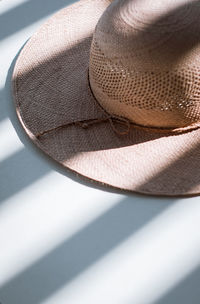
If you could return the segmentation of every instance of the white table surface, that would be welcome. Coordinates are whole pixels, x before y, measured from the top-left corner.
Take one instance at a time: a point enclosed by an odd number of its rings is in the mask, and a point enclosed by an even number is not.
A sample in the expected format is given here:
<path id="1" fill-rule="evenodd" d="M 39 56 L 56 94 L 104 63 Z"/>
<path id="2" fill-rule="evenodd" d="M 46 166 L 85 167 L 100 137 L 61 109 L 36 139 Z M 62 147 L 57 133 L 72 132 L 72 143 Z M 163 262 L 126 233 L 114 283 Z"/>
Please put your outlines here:
<path id="1" fill-rule="evenodd" d="M 200 304 L 200 198 L 174 199 L 165 199 L 133 195 L 125 195 L 102 190 L 82 182 L 58 167 L 35 148 L 24 133 L 16 117 L 10 87 L 10 81 L 15 60 L 20 49 L 41 23 L 56 11 L 72 2 L 67 0 L 0 0 L 0 157 L 0 299 L 0 304 L 142 304 Z"/>

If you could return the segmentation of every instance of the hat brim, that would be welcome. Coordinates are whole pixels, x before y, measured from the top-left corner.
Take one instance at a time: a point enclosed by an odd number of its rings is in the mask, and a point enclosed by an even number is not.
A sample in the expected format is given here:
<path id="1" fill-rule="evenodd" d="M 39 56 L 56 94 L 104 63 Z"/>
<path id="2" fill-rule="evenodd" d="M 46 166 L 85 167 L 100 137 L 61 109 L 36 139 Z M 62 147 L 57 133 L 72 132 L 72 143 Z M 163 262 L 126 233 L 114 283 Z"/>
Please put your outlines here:
<path id="1" fill-rule="evenodd" d="M 119 135 L 115 133 L 108 121 L 92 125 L 87 130 L 75 125 L 70 125 L 65 128 L 61 128 L 37 138 L 37 134 L 45 130 L 55 128 L 60 125 L 80 120 L 98 119 L 103 117 L 102 109 L 98 106 L 91 93 L 88 84 L 88 71 L 90 47 L 93 32 L 100 17 L 110 3 L 110 0 L 82 0 L 58 12 L 45 23 L 32 37 L 23 48 L 16 62 L 13 74 L 13 91 L 17 114 L 26 132 L 36 145 L 57 162 L 63 166 L 76 172 L 87 178 L 115 188 L 151 195 L 172 196 L 185 196 L 196 195 L 200 193 L 200 129 L 178 135 L 163 135 L 132 128 L 127 135 Z"/>

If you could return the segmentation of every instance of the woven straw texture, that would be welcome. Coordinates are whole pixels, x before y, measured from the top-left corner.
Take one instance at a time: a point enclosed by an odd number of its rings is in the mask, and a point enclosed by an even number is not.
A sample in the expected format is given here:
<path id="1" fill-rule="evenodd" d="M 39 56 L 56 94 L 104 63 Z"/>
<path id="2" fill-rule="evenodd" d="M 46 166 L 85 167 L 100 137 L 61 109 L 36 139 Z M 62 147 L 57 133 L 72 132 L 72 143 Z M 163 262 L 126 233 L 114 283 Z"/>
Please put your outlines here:
<path id="1" fill-rule="evenodd" d="M 200 67 L 200 23 L 197 17 L 200 13 L 198 2 L 178 0 L 179 10 L 174 5 L 174 1 L 166 0 L 166 6 L 162 7 L 162 2 L 157 0 L 150 10 L 145 0 L 140 1 L 128 0 L 124 1 L 94 0 L 81 0 L 81 1 L 60 11 L 47 21 L 27 43 L 18 57 L 13 74 L 13 91 L 17 114 L 26 132 L 38 147 L 60 164 L 88 178 L 120 189 L 153 195 L 176 196 L 200 194 L 200 129 L 195 130 L 178 135 L 152 133 L 132 127 L 127 135 L 118 135 L 108 121 L 95 124 L 85 129 L 72 122 L 94 119 L 101 120 L 105 115 L 102 106 L 107 112 L 125 117 L 140 125 L 173 128 L 182 128 L 199 123 Z M 36 136 L 42 132 L 66 124 L 70 125 L 45 134 L 39 138 Z M 90 73 L 91 92 L 88 82 L 88 66 Z M 95 100 L 94 94 L 99 103 Z"/>
<path id="2" fill-rule="evenodd" d="M 108 9 L 98 23 L 94 36 L 91 49 L 90 76 L 93 91 L 97 99 L 108 112 L 126 117 L 138 124 L 153 127 L 180 128 L 200 122 L 200 49 L 199 40 L 200 26 L 199 17 L 200 11 L 198 5 L 190 1 L 178 0 L 174 9 L 173 0 L 154 1 L 154 5 L 147 0 L 138 1 L 132 0 L 124 1 L 116 0 Z M 179 5 L 185 2 L 184 7 Z"/>

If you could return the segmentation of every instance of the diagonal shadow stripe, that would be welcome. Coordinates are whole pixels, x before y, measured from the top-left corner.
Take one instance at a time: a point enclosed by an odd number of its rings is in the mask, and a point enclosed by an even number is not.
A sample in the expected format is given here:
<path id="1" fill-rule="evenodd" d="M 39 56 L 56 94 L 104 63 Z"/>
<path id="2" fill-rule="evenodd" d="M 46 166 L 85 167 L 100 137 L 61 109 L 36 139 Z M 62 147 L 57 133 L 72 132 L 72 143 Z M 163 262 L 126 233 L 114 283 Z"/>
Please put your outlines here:
<path id="1" fill-rule="evenodd" d="M 46 16 L 53 13 L 58 10 L 76 1 L 73 0 L 59 0 L 55 1 L 45 0 L 42 1 L 38 0 L 30 0 L 0 15 L 0 27 L 1 29 L 0 34 L 0 40 L 5 38 L 28 26 Z"/>
<path id="2" fill-rule="evenodd" d="M 14 298 L 19 304 L 38 304 L 68 283 L 118 245 L 138 230 L 154 217 L 168 207 L 169 201 L 164 200 L 151 204 L 150 200 L 144 207 L 141 199 L 134 202 L 133 198 L 126 198 L 100 216 L 79 232 L 61 244 L 56 248 L 40 259 L 34 264 L 12 279 L 0 289 L 0 295 L 2 303 L 13 303 Z"/>
<path id="3" fill-rule="evenodd" d="M 159 202 L 153 206 L 146 204 L 144 209 L 142 205 L 138 205 L 137 209 L 132 209 L 132 200 L 128 198 L 101 216 L 94 222 L 90 224 L 70 239 L 65 241 L 58 247 L 50 252 L 39 260 L 34 264 L 12 279 L 1 288 L 1 296 L 3 301 L 12 303 L 13 299 L 21 304 L 37 304 L 49 296 L 54 292 L 73 279 L 128 237 L 136 231 L 158 213 L 162 211 L 164 207 Z"/>
<path id="4" fill-rule="evenodd" d="M 22 163 L 26 162 L 29 169 L 28 174 L 26 179 L 25 177 L 28 171 L 24 168 L 18 171 L 20 175 L 16 178 L 12 174 L 12 186 L 11 190 L 5 190 L 6 180 L 4 179 L 0 186 L 4 188 L 4 190 L 1 194 L 2 199 L 5 199 L 9 197 L 19 191 L 24 187 L 27 186 L 48 172 L 48 170 L 44 163 L 38 166 L 38 164 L 32 165 L 35 163 L 33 156 L 28 157 L 28 153 L 25 149 L 10 158 L 3 163 L 1 172 L 5 172 L 5 176 L 9 176 L 8 172 L 13 172 L 14 168 L 18 168 L 20 160 Z M 184 169 L 184 161 L 191 156 L 192 159 L 195 154 L 199 155 L 198 154 L 199 147 L 198 146 L 190 150 L 178 160 L 173 163 L 169 167 L 165 169 L 156 176 L 146 183 L 138 188 L 138 191 L 143 190 L 148 193 L 149 189 L 151 189 L 153 183 L 154 185 L 156 180 L 163 180 L 167 179 L 168 173 L 174 169 L 174 174 L 176 174 L 176 170 L 181 168 L 181 170 Z M 21 128 L 14 112 L 13 104 L 9 103 L 10 110 L 9 111 L 9 115 L 13 125 L 22 141 L 25 142 L 24 137 L 24 133 L 22 134 Z M 10 78 L 12 74 L 13 67 L 16 60 L 15 58 L 9 70 L 6 83 L 6 90 L 7 96 L 10 88 Z M 71 53 L 75 52 L 77 46 L 74 46 L 74 49 L 71 49 L 65 52 L 65 56 L 70 56 Z M 187 191 L 193 186 L 189 181 L 187 185 Z M 40 68 L 44 68 L 48 66 L 49 62 L 45 62 L 43 67 L 37 67 Z M 28 72 L 27 75 L 24 75 L 24 79 L 28 77 Z M 192 162 L 195 170 L 196 164 Z M 12 96 L 8 96 L 10 100 Z M 196 184 L 200 181 L 196 180 Z M 60 54 L 61 57 L 64 54 Z M 112 148 L 111 146 L 107 148 Z M 54 167 L 57 171 L 58 169 Z M 165 184 L 163 181 L 163 185 Z M 178 9 L 175 10 L 178 11 Z"/>
<path id="5" fill-rule="evenodd" d="M 190 303 L 195 304 L 199 304 L 200 294 L 199 281 L 200 283 L 200 267 L 199 267 L 194 271 L 182 281 L 166 294 L 160 299 L 153 304 L 179 304 L 177 303 L 186 304 Z"/>
<path id="6" fill-rule="evenodd" d="M 7 106 L 5 100 L 5 94 L 4 90 L 0 90 L 0 122 L 6 118 L 8 117 L 7 108 Z"/>
<path id="7" fill-rule="evenodd" d="M 10 197 L 37 180 L 42 177 L 46 174 L 50 172 L 47 164 L 42 160 L 38 160 L 37 156 L 35 156 L 26 149 L 21 150 L 23 151 L 19 151 L 5 160 L 0 164 L 0 202 Z"/>
<path id="8" fill-rule="evenodd" d="M 6 77 L 5 86 L 0 91 L 0 122 L 4 119 L 9 117 L 11 120 L 12 118 L 16 120 L 16 115 L 13 108 L 12 91 L 11 84 L 11 80 L 14 67 L 15 64 L 19 54 L 26 43 L 27 41 L 20 47 L 20 48 L 15 56 L 12 61 L 8 70 Z"/>

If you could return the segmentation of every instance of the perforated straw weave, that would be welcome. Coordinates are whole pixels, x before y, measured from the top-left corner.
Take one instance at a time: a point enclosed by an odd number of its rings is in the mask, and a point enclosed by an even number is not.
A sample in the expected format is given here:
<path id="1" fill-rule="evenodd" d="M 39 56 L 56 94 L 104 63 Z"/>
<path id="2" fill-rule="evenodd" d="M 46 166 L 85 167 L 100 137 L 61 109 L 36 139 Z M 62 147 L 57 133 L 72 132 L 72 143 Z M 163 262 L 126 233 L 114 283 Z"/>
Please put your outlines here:
<path id="1" fill-rule="evenodd" d="M 16 62 L 13 74 L 13 93 L 17 114 L 24 129 L 33 142 L 47 155 L 64 167 L 87 179 L 116 189 L 152 195 L 173 196 L 181 196 L 196 195 L 200 193 L 200 72 L 200 1 L 184 0 L 113 0 L 82 0 L 53 15 L 29 40 L 22 50 Z"/>
<path id="2" fill-rule="evenodd" d="M 153 127 L 180 128 L 199 124 L 200 112 L 200 44 L 196 45 L 200 30 L 199 21 L 199 11 L 194 9 L 194 4 L 190 1 L 183 7 L 170 11 L 174 1 L 168 0 L 151 2 L 142 0 L 138 5 L 138 1 L 115 1 L 104 14 L 97 25 L 93 39 L 90 58 L 90 78 L 92 89 L 97 99 L 108 112 L 125 117 L 141 125 Z M 176 5 L 184 3 L 179 0 Z"/>

